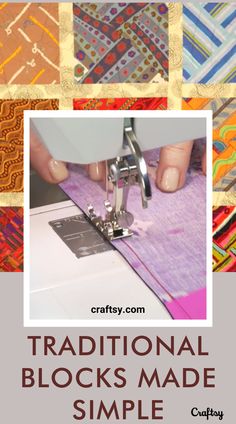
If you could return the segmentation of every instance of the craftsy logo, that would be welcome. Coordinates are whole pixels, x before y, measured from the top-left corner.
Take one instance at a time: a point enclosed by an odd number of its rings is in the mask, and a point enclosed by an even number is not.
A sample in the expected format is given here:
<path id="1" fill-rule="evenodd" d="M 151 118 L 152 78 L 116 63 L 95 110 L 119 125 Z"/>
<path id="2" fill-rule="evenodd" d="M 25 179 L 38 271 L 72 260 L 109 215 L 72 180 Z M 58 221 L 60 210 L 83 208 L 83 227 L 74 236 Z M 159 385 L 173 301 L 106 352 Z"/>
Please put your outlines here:
<path id="1" fill-rule="evenodd" d="M 218 417 L 219 420 L 223 420 L 224 412 L 222 411 L 218 411 L 208 407 L 208 408 L 204 410 L 200 410 L 196 407 L 193 407 L 191 410 L 191 415 L 194 417 L 202 417 L 207 419 L 208 420 L 212 417 Z"/>

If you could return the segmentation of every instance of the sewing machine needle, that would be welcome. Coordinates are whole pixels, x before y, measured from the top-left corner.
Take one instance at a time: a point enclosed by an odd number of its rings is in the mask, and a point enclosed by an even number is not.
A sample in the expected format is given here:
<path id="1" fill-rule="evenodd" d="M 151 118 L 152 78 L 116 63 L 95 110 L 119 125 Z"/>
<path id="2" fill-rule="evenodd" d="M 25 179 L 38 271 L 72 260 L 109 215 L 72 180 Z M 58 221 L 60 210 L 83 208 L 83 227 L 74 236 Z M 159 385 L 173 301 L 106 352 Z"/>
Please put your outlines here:
<path id="1" fill-rule="evenodd" d="M 106 196 L 106 200 L 109 200 L 109 188 L 108 173 L 108 162 L 106 159 L 105 164 L 105 184 Z"/>

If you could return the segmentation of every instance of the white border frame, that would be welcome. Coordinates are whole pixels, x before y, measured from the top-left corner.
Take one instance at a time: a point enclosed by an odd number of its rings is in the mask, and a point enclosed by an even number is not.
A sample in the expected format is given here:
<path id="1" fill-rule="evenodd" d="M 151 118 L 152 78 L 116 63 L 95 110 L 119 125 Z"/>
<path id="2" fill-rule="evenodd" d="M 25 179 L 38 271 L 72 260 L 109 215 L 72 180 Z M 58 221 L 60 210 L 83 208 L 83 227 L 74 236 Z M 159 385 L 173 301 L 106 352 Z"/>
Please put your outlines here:
<path id="1" fill-rule="evenodd" d="M 114 327 L 184 327 L 211 327 L 213 323 L 213 298 L 212 253 L 212 230 L 211 226 L 212 222 L 212 111 L 147 111 L 79 111 L 69 110 L 47 111 L 24 111 L 24 327 Z M 206 216 L 207 220 L 206 225 L 206 258 L 207 270 L 206 274 L 207 278 L 207 320 L 105 320 L 93 320 L 95 319 L 87 320 L 34 320 L 30 319 L 30 239 L 30 221 L 29 198 L 30 186 L 29 188 L 30 152 L 30 118 L 34 117 L 42 118 L 57 117 L 99 117 L 143 117 L 180 118 L 206 118 L 207 172 L 207 177 Z"/>

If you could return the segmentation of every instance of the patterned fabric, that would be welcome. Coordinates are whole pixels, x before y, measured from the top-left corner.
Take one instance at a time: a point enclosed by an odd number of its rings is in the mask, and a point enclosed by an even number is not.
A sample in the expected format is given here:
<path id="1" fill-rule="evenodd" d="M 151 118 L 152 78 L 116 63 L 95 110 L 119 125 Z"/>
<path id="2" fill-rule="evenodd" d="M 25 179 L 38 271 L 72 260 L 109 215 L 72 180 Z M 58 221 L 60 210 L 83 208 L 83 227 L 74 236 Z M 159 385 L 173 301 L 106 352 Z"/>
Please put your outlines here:
<path id="1" fill-rule="evenodd" d="M 192 109 L 211 108 L 216 111 L 221 101 L 227 103 L 234 94 L 235 86 L 227 82 L 235 82 L 234 66 L 230 75 L 230 64 L 234 58 L 224 57 L 224 66 L 214 70 L 206 84 L 182 86 L 183 64 L 185 73 L 184 80 L 188 82 L 198 82 L 208 74 L 214 67 L 213 62 L 229 51 L 230 38 L 234 36 L 235 26 L 234 4 L 187 2 L 182 15 L 182 4 L 178 3 L 159 4 L 127 3 L 92 3 L 74 5 L 74 11 L 81 10 L 85 19 L 81 20 L 72 10 L 72 4 L 34 3 L 0 3 L 0 82 L 1 98 L 12 100 L 1 100 L 1 119 L 3 108 L 8 103 L 17 103 L 23 101 L 14 99 L 38 99 L 59 98 L 61 108 L 73 108 L 73 99 L 80 95 L 83 101 L 74 101 L 75 108 L 100 108 L 166 108 L 165 100 L 159 104 L 160 99 L 145 100 L 155 95 L 168 97 L 168 109 L 180 108 L 182 90 L 192 99 L 185 99 L 183 107 Z M 22 131 L 17 134 L 22 119 L 14 120 L 11 116 L 17 113 L 9 111 L 9 121 L 0 121 L 0 186 L 2 205 L 9 205 L 4 196 L 10 195 L 9 200 L 16 190 L 21 197 L 23 187 L 22 180 Z M 214 120 L 214 149 L 215 161 L 220 160 L 213 189 L 233 191 L 225 194 L 231 204 L 235 204 L 235 167 L 229 154 L 234 148 L 234 137 L 230 131 L 223 129 L 225 120 L 233 114 L 234 103 L 227 105 Z M 113 70 L 109 67 L 109 72 L 98 78 L 100 82 L 163 82 L 169 79 L 170 83 L 158 84 L 158 91 L 153 84 L 114 84 L 91 86 L 82 83 L 79 88 L 74 85 L 73 69 L 77 62 L 76 79 L 81 83 L 89 75 L 94 79 L 94 70 L 100 62 L 104 65 L 106 54 L 92 48 L 94 41 L 96 46 L 105 48 L 109 62 L 112 58 L 109 53 L 115 51 L 120 40 L 124 41 L 126 48 L 130 44 L 140 58 L 145 57 L 142 63 L 137 66 L 134 62 L 137 58 L 128 56 L 128 64 L 129 76 L 121 75 L 121 71 L 125 69 L 127 59 L 125 55 L 120 60 L 113 76 L 109 74 Z M 198 9 L 197 18 L 190 28 L 196 40 L 190 40 L 194 47 L 190 53 L 184 45 L 184 60 L 182 65 L 182 39 L 187 40 L 186 33 L 182 34 L 182 17 L 184 22 L 184 29 L 189 30 L 189 18 L 186 12 L 186 7 L 193 15 Z M 191 56 L 199 47 L 198 40 L 203 44 L 198 52 L 206 54 L 205 49 L 209 50 L 211 54 L 200 66 L 196 57 Z M 190 62 L 194 69 L 188 71 L 193 73 L 188 77 L 185 65 Z M 222 174 L 218 171 L 227 163 L 231 161 L 230 167 Z M 10 125 L 13 119 L 12 130 L 7 134 L 1 132 Z M 29 108 L 30 100 L 23 100 L 27 103 L 21 110 Z M 222 43 L 218 46 L 214 45 L 217 37 Z M 169 63 L 167 68 L 162 56 L 161 52 Z M 156 55 L 153 44 L 160 50 Z M 223 85 L 212 84 L 216 82 L 225 82 Z M 85 34 L 75 28 L 80 26 Z M 158 26 L 158 31 L 153 32 L 154 26 Z M 141 97 L 133 103 L 135 96 Z M 74 33 L 71 25 L 74 19 Z M 157 67 L 153 74 L 154 62 Z M 140 32 L 135 32 L 140 24 Z M 219 157 L 227 152 L 227 157 Z M 210 30 L 204 35 L 205 28 Z M 204 20 L 204 26 L 198 24 Z M 200 75 L 200 68 L 205 75 Z M 211 40 L 210 33 L 215 34 Z M 124 96 L 130 99 L 119 99 Z M 62 76 L 59 80 L 59 70 Z M 28 83 L 27 87 L 20 86 Z M 115 97 L 114 103 L 110 98 Z M 135 69 L 131 71 L 132 64 Z M 46 103 L 51 101 L 42 100 Z M 222 116 L 227 113 L 227 117 Z"/>
<path id="2" fill-rule="evenodd" d="M 141 201 L 140 188 L 136 186 L 130 190 L 128 203 L 130 211 L 135 211 L 135 220 L 132 228 L 134 232 L 132 237 L 112 242 L 115 247 L 123 256 L 143 280 L 167 306 L 173 302 L 178 305 L 178 318 L 185 319 L 205 319 L 206 315 L 204 296 L 197 296 L 199 289 L 204 293 L 206 282 L 206 231 L 205 178 L 201 173 L 199 161 L 198 149 L 195 149 L 196 159 L 188 172 L 187 183 L 183 189 L 171 194 L 162 193 L 155 186 L 151 170 L 155 171 L 154 167 L 158 158 L 158 151 L 146 152 L 145 157 L 150 169 L 150 175 L 153 196 L 147 209 L 142 208 Z M 62 188 L 77 205 L 87 212 L 87 205 L 92 202 L 96 212 L 103 214 L 102 201 L 105 197 L 104 187 L 90 180 L 87 176 L 85 170 L 73 164 L 70 168 L 70 178 L 61 184 Z M 188 307 L 187 299 L 190 294 L 196 295 L 196 303 L 192 309 Z"/>
<path id="3" fill-rule="evenodd" d="M 214 186 L 214 191 L 218 191 L 220 192 L 225 191 L 236 192 L 236 165 L 234 165 L 234 167 L 227 172 Z M 235 198 L 235 202 L 236 204 L 236 200 Z M 235 162 L 236 164 L 236 161 L 234 161 Z M 227 168 L 226 166 L 225 169 Z"/>
<path id="4" fill-rule="evenodd" d="M 223 125 L 217 129 L 213 131 L 213 185 L 217 185 L 213 189 L 217 191 L 222 191 L 223 187 L 227 192 L 230 188 L 235 190 L 236 180 L 235 178 L 236 168 L 236 111 L 234 114 L 224 121 Z"/>
<path id="5" fill-rule="evenodd" d="M 0 84 L 50 84 L 59 82 L 59 35 L 58 8 L 58 4 L 42 3 L 33 4 L 29 3 L 0 3 Z"/>
<path id="6" fill-rule="evenodd" d="M 213 191 L 236 191 L 236 98 L 231 98 L 229 99 L 185 99 L 183 106 L 184 109 L 209 109 L 213 111 Z"/>
<path id="7" fill-rule="evenodd" d="M 75 54 L 75 56 L 79 63 L 75 68 L 75 79 L 81 83 L 114 83 L 129 82 L 134 83 L 168 80 L 168 9 L 165 3 L 152 3 L 148 5 L 144 3 L 76 3 L 74 7 Z"/>
<path id="8" fill-rule="evenodd" d="M 0 100 L 0 192 L 10 192 L 12 191 L 19 192 L 23 190 L 23 112 L 30 109 L 35 110 L 54 109 L 58 109 L 58 100 L 24 100 L 20 99 L 18 100 Z"/>
<path id="9" fill-rule="evenodd" d="M 163 110 L 167 109 L 167 99 L 165 98 L 119 98 L 115 99 L 74 99 L 74 109 L 79 110 L 158 110 Z"/>
<path id="10" fill-rule="evenodd" d="M 236 82 L 236 67 L 235 69 L 236 57 L 235 28 L 236 14 L 235 3 L 208 3 L 188 2 L 183 7 L 184 18 L 183 39 L 184 54 L 183 59 L 183 81 L 206 84 L 215 82 L 222 83 L 229 83 Z"/>
<path id="11" fill-rule="evenodd" d="M 222 207 L 213 208 L 213 271 L 217 271 L 234 272 L 236 271 L 236 207 L 232 206 L 220 206 Z"/>
<path id="12" fill-rule="evenodd" d="M 0 208 L 0 271 L 19 272 L 23 271 L 23 208 Z"/>

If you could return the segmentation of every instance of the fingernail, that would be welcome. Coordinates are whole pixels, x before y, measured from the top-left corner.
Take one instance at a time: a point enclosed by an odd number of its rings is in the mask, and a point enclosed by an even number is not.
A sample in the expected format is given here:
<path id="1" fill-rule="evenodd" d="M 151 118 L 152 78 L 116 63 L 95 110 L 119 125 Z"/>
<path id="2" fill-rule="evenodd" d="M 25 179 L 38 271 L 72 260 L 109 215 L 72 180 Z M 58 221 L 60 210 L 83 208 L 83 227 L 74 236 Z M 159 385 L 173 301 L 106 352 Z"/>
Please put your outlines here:
<path id="1" fill-rule="evenodd" d="M 68 171 L 65 164 L 63 162 L 52 159 L 49 162 L 48 167 L 49 165 L 49 171 L 52 177 L 55 181 L 60 182 L 68 178 Z"/>
<path id="2" fill-rule="evenodd" d="M 95 163 L 94 163 L 90 165 L 89 166 L 89 174 L 90 178 L 94 181 L 100 181 L 102 180 L 103 172 L 102 164 L 99 162 Z"/>
<path id="3" fill-rule="evenodd" d="M 179 179 L 179 171 L 178 169 L 173 167 L 169 167 L 164 170 L 161 180 L 160 187 L 163 191 L 172 192 L 176 191 L 178 189 Z"/>

